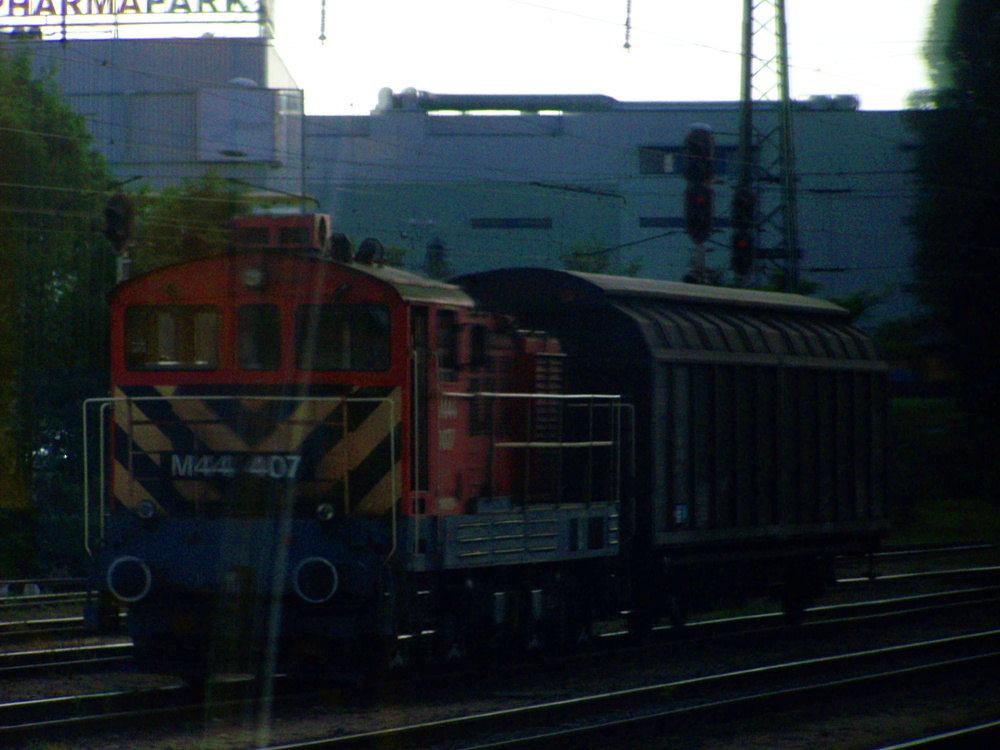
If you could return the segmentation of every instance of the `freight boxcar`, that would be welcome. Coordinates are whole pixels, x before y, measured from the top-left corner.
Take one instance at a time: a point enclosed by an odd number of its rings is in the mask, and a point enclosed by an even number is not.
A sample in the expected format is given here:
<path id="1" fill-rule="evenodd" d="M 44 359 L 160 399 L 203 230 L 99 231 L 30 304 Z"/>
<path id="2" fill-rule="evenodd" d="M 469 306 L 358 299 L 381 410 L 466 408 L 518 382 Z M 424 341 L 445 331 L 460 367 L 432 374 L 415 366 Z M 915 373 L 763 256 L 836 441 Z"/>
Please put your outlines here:
<path id="1" fill-rule="evenodd" d="M 619 392 L 636 410 L 635 482 L 622 513 L 630 575 L 631 606 L 645 623 L 663 614 L 680 620 L 688 607 L 733 595 L 776 593 L 792 618 L 826 585 L 833 556 L 873 551 L 886 528 L 886 367 L 869 337 L 851 326 L 847 311 L 831 303 L 802 296 L 526 268 L 497 270 L 463 277 L 456 281 L 484 308 L 514 316 L 521 326 L 546 330 L 559 338 L 566 353 L 565 376 L 568 391 Z"/>

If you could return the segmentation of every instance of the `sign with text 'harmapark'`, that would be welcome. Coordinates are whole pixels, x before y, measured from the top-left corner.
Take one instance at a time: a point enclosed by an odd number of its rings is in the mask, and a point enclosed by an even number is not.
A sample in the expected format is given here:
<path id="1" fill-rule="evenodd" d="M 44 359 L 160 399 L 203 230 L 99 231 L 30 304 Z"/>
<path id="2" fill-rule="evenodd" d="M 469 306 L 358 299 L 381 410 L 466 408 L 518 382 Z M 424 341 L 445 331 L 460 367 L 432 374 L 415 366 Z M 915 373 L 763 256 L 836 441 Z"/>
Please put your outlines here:
<path id="1" fill-rule="evenodd" d="M 79 38 L 99 36 L 158 36 L 158 30 L 173 36 L 184 35 L 200 36 L 207 32 L 228 36 L 238 35 L 271 36 L 273 0 L 0 0 L 0 30 L 50 37 L 54 36 Z"/>

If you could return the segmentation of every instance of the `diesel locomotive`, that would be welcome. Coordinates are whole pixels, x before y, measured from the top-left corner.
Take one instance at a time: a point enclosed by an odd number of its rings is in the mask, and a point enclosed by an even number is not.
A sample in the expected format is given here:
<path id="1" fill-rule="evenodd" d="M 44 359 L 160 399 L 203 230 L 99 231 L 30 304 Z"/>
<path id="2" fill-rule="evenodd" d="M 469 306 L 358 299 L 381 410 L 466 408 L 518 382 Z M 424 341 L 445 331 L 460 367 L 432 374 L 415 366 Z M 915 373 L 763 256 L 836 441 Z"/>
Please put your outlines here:
<path id="1" fill-rule="evenodd" d="M 121 283 L 111 293 L 112 381 L 109 396 L 86 403 L 86 546 L 94 564 L 86 619 L 96 628 L 116 627 L 123 610 L 139 664 L 175 673 L 282 670 L 342 677 L 375 672 L 392 664 L 519 648 L 567 648 L 591 636 L 598 622 L 623 621 L 640 634 L 662 621 L 679 624 L 688 610 L 730 597 L 775 594 L 793 618 L 828 582 L 833 556 L 871 552 L 885 529 L 886 369 L 868 336 L 850 326 L 847 312 L 830 303 L 797 296 L 532 268 L 498 269 L 441 282 L 381 264 L 381 245 L 368 239 L 354 252 L 344 236 L 330 236 L 326 216 L 243 216 L 235 222 L 233 251 L 165 267 Z"/>

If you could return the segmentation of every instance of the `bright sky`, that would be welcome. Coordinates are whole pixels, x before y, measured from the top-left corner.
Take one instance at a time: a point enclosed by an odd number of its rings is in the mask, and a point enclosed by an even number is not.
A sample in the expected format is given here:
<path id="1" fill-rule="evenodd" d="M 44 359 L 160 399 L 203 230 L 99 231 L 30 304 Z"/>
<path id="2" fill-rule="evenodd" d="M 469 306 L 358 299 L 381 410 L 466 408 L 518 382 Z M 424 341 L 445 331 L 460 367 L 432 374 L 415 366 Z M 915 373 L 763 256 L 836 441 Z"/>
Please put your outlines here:
<path id="1" fill-rule="evenodd" d="M 308 114 L 366 114 L 376 106 L 379 89 L 387 86 L 398 92 L 407 87 L 438 93 L 600 93 L 624 101 L 736 101 L 739 97 L 742 0 L 631 0 L 631 50 L 624 50 L 627 0 L 326 0 L 325 45 L 320 42 L 321 0 L 275 0 L 276 47 L 299 87 L 304 89 Z M 811 0 L 786 0 L 792 98 L 800 99 L 819 94 L 858 94 L 863 109 L 900 109 L 910 92 L 929 86 L 922 51 L 933 0 L 841 0 L 833 4 Z M 772 45 L 764 35 L 756 48 L 761 55 Z"/>

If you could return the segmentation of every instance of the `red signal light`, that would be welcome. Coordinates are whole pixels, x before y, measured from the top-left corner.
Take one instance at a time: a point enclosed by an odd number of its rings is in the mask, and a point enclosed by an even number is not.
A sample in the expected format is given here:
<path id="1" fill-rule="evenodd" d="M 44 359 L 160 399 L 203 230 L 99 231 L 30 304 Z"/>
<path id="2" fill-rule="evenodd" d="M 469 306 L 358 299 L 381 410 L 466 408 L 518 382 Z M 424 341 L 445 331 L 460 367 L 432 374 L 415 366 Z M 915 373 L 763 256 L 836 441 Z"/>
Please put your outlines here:
<path id="1" fill-rule="evenodd" d="M 743 230 L 738 230 L 733 238 L 731 265 L 735 273 L 740 276 L 746 276 L 752 269 L 754 252 L 752 235 L 749 231 Z"/>
<path id="2" fill-rule="evenodd" d="M 687 188 L 685 194 L 685 208 L 686 230 L 688 234 L 696 244 L 702 244 L 711 236 L 713 194 L 711 188 L 702 183 L 690 183 Z"/>

